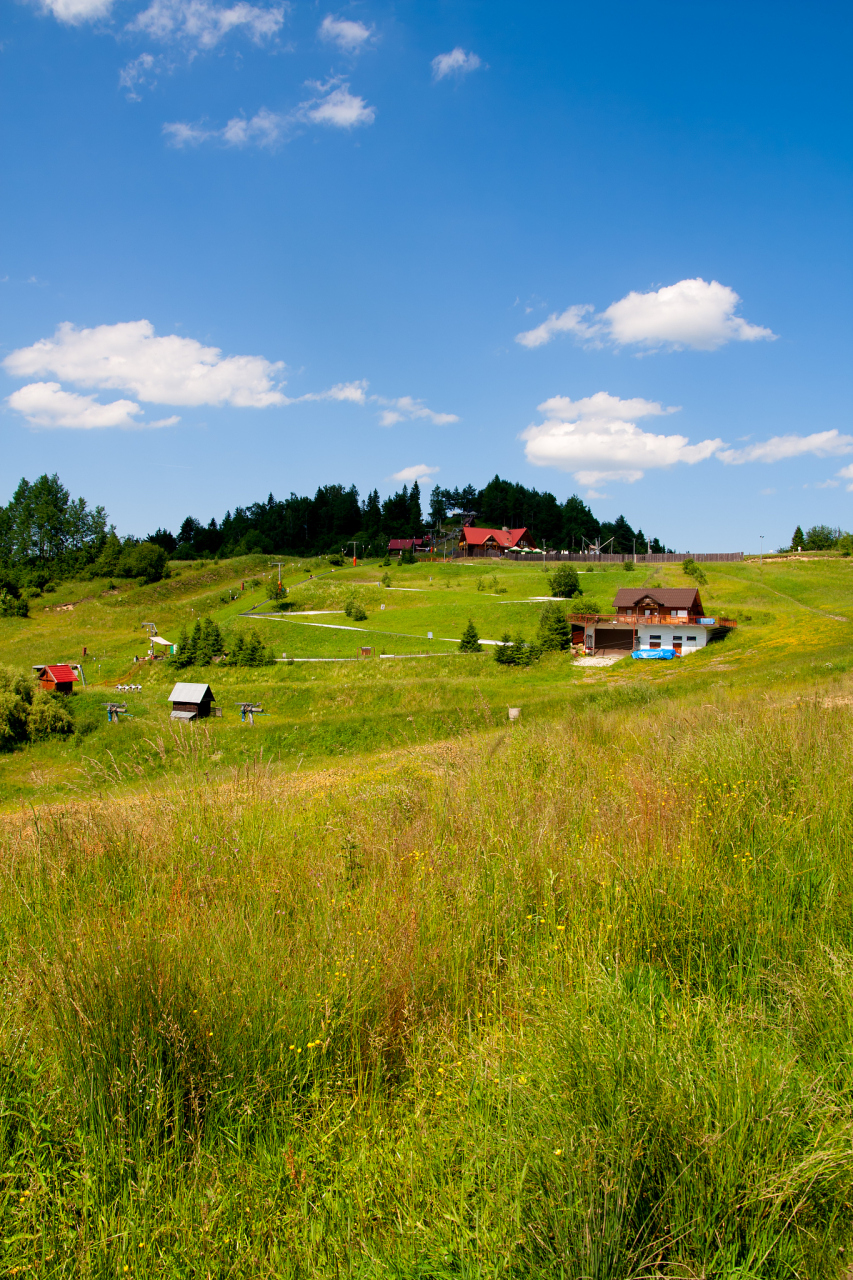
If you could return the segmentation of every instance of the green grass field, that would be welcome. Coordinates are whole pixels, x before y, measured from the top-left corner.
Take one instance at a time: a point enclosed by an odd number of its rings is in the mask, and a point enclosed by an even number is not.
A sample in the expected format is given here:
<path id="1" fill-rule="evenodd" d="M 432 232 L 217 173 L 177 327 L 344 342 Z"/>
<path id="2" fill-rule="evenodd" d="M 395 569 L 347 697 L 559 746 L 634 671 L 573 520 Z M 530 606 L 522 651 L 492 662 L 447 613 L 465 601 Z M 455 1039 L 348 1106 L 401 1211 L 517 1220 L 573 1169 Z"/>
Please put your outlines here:
<path id="1" fill-rule="evenodd" d="M 555 654 L 526 669 L 505 669 L 487 652 L 461 656 L 452 642 L 471 617 L 486 640 L 520 629 L 532 639 L 548 581 L 540 566 L 490 563 L 393 567 L 387 589 L 377 565 L 286 575 L 296 611 L 272 620 L 240 616 L 264 608 L 264 586 L 228 596 L 269 569 L 265 560 L 186 566 L 168 582 L 112 594 L 105 583 L 71 584 L 35 603 L 30 620 L 0 619 L 0 663 L 86 660 L 87 690 L 74 696 L 76 733 L 0 756 L 2 958 L 0 1276 L 101 1277 L 559 1277 L 563 1280 L 846 1278 L 853 1259 L 853 816 L 849 763 L 853 746 L 853 562 L 832 557 L 707 567 L 706 609 L 739 619 L 732 636 L 683 661 L 588 668 Z M 210 681 L 224 717 L 192 726 L 169 724 L 167 664 L 133 664 L 145 652 L 144 621 L 168 637 L 207 612 L 230 634 L 255 626 L 269 645 L 292 658 L 352 658 L 361 643 L 400 657 L 183 671 L 179 678 Z M 619 585 L 684 585 L 677 565 L 649 574 L 604 569 L 580 576 L 586 596 L 606 608 Z M 126 699 L 134 717 L 110 727 L 102 706 L 118 682 L 144 686 Z M 355 592 L 369 619 L 352 625 L 338 608 Z M 258 700 L 269 714 L 242 725 L 235 703 Z"/>

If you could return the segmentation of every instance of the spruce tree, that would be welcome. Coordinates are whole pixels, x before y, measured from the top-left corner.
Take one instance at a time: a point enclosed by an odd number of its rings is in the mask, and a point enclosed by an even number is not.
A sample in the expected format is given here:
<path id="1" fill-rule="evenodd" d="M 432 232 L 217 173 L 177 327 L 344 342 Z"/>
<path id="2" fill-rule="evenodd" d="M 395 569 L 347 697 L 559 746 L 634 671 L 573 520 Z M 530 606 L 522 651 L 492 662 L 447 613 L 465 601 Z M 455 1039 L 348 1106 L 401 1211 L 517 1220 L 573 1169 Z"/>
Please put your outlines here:
<path id="1" fill-rule="evenodd" d="M 798 525 L 795 530 L 792 538 L 791 551 L 795 551 L 804 546 L 805 538 L 801 527 Z"/>
<path id="2" fill-rule="evenodd" d="M 245 642 L 242 633 L 237 637 L 228 654 L 228 664 L 235 666 L 243 665 L 242 659 Z"/>
<path id="3" fill-rule="evenodd" d="M 571 647 L 571 629 L 567 621 L 564 609 L 554 601 L 545 605 L 541 614 L 539 624 L 539 644 L 542 651 L 562 651 Z"/>
<path id="4" fill-rule="evenodd" d="M 459 648 L 461 652 L 476 653 L 482 652 L 482 647 L 479 642 L 479 636 L 473 620 L 470 618 L 460 642 Z"/>
<path id="5" fill-rule="evenodd" d="M 524 667 L 529 666 L 534 656 L 530 648 L 526 643 L 520 631 L 516 635 L 513 641 L 510 652 L 510 664 Z"/>
<path id="6" fill-rule="evenodd" d="M 505 665 L 513 665 L 512 650 L 512 641 L 509 632 L 505 632 L 501 638 L 501 643 L 495 648 L 495 659 L 498 664 Z"/>

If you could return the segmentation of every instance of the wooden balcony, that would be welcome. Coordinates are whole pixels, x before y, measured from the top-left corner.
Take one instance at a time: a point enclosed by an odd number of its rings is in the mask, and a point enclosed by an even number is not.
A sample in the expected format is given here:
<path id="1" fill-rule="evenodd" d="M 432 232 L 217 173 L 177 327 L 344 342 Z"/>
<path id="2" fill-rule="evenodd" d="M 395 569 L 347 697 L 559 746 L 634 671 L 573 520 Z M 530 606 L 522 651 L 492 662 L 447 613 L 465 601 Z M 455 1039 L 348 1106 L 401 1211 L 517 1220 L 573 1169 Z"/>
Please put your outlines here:
<path id="1" fill-rule="evenodd" d="M 686 628 L 700 626 L 709 629 L 723 628 L 732 629 L 737 626 L 736 620 L 716 616 L 712 619 L 696 616 L 687 618 L 663 612 L 649 615 L 624 613 L 594 614 L 573 611 L 570 615 L 571 621 L 578 623 L 591 623 L 595 625 L 622 625 L 634 628 L 638 626 L 678 626 Z"/>

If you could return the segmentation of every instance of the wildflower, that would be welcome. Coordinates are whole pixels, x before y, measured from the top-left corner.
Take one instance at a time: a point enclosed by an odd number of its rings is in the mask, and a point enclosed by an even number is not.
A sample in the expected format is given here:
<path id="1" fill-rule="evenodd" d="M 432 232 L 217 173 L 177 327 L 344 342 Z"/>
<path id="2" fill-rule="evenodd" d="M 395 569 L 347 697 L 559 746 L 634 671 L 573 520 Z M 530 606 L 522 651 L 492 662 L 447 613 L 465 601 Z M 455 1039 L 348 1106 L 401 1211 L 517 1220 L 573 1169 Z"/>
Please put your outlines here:
<path id="1" fill-rule="evenodd" d="M 555 1149 L 553 1154 L 557 1157 L 558 1157 L 562 1155 L 562 1149 Z"/>

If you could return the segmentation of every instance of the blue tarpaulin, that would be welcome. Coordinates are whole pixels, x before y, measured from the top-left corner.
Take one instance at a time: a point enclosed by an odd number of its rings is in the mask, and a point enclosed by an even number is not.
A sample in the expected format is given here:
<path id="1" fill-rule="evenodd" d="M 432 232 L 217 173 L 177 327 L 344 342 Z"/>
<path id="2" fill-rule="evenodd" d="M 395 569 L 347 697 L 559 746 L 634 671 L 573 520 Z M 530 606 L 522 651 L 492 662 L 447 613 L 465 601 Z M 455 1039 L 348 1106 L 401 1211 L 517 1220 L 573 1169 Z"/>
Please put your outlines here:
<path id="1" fill-rule="evenodd" d="M 672 659 L 678 656 L 676 650 L 672 648 L 660 648 L 658 649 L 636 649 L 632 651 L 632 658 L 637 659 L 656 659 L 667 660 Z"/>

